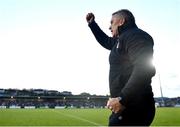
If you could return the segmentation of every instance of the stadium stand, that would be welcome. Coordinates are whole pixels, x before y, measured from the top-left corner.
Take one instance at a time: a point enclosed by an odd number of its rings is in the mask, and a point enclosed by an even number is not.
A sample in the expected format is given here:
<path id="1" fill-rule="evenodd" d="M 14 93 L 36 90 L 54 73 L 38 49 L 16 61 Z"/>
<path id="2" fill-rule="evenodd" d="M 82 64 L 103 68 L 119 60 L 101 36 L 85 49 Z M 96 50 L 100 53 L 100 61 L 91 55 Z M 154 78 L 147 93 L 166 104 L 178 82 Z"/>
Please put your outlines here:
<path id="1" fill-rule="evenodd" d="M 85 92 L 78 95 L 73 95 L 71 92 L 67 91 L 60 92 L 55 90 L 34 89 L 25 89 L 21 90 L 15 89 L 0 89 L 0 108 L 105 108 L 106 103 L 109 97 L 110 96 L 90 95 L 89 93 L 85 93 Z M 157 107 L 161 106 L 171 107 L 175 107 L 180 105 L 180 97 L 176 97 L 178 98 L 163 98 L 164 102 L 162 102 L 162 98 L 155 98 L 156 104 Z"/>
<path id="2" fill-rule="evenodd" d="M 33 89 L 28 90 L 26 89 L 21 90 L 13 89 L 0 89 L 0 108 L 104 108 L 109 97 L 107 96 L 99 96 L 87 94 L 74 95 L 70 92 L 66 91 L 60 92 L 53 90 Z"/>

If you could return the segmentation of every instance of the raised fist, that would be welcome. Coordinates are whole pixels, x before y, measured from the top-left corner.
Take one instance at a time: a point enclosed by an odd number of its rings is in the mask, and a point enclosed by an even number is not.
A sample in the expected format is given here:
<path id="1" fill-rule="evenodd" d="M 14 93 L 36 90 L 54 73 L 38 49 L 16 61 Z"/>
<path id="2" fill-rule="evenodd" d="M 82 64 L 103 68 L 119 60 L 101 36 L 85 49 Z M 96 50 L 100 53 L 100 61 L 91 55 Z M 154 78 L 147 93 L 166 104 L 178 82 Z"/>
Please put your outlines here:
<path id="1" fill-rule="evenodd" d="M 86 19 L 88 23 L 92 23 L 90 22 L 94 21 L 95 17 L 93 13 L 89 13 L 86 15 Z"/>

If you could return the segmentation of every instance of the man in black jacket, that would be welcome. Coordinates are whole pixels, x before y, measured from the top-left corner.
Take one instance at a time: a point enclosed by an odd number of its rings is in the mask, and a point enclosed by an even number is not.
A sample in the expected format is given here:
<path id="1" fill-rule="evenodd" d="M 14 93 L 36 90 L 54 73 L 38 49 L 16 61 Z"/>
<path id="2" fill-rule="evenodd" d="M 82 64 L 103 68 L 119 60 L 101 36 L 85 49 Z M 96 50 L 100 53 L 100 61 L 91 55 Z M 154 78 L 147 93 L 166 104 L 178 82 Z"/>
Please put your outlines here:
<path id="1" fill-rule="evenodd" d="M 152 65 L 151 62 L 153 55 L 153 47 L 154 43 L 152 37 L 147 33 L 136 26 L 135 19 L 132 13 L 129 10 L 123 9 L 112 14 L 111 24 L 109 29 L 110 29 L 112 33 L 112 37 L 108 37 L 100 28 L 95 21 L 95 17 L 93 13 L 88 13 L 86 17 L 89 26 L 97 41 L 105 48 L 111 51 L 109 57 L 110 68 L 109 79 L 110 94 L 111 98 L 107 101 L 107 106 L 112 112 L 109 118 L 109 126 L 121 126 L 127 125 L 132 126 L 130 125 L 136 126 L 140 125 L 142 126 L 146 126 L 150 125 L 153 120 L 155 114 L 155 110 L 153 94 L 151 84 L 151 80 L 155 73 L 155 69 Z"/>

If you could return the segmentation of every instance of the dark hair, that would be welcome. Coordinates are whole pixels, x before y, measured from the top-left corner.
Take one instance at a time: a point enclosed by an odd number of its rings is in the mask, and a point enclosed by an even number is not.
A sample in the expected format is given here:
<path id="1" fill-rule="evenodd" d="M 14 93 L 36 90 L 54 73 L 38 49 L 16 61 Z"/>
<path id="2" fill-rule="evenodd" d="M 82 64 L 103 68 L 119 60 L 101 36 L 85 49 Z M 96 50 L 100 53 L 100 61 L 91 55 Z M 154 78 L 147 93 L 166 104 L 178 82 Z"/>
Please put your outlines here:
<path id="1" fill-rule="evenodd" d="M 119 15 L 117 16 L 121 17 L 125 19 L 125 23 L 133 23 L 134 24 L 135 23 L 135 19 L 133 15 L 129 10 L 125 9 L 120 9 L 122 10 L 119 10 L 113 13 L 112 15 L 114 16 L 115 15 Z"/>

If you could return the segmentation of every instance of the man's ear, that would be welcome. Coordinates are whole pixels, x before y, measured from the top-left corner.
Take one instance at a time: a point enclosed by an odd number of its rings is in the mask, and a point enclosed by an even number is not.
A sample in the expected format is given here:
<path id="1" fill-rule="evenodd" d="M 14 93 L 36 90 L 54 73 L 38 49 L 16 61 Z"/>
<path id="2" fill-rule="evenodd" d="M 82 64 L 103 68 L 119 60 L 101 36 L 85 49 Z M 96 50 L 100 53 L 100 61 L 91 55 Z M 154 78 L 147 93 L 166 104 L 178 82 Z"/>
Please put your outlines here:
<path id="1" fill-rule="evenodd" d="M 123 18 L 122 17 L 119 21 L 119 26 L 121 26 L 125 23 L 125 19 Z"/>

